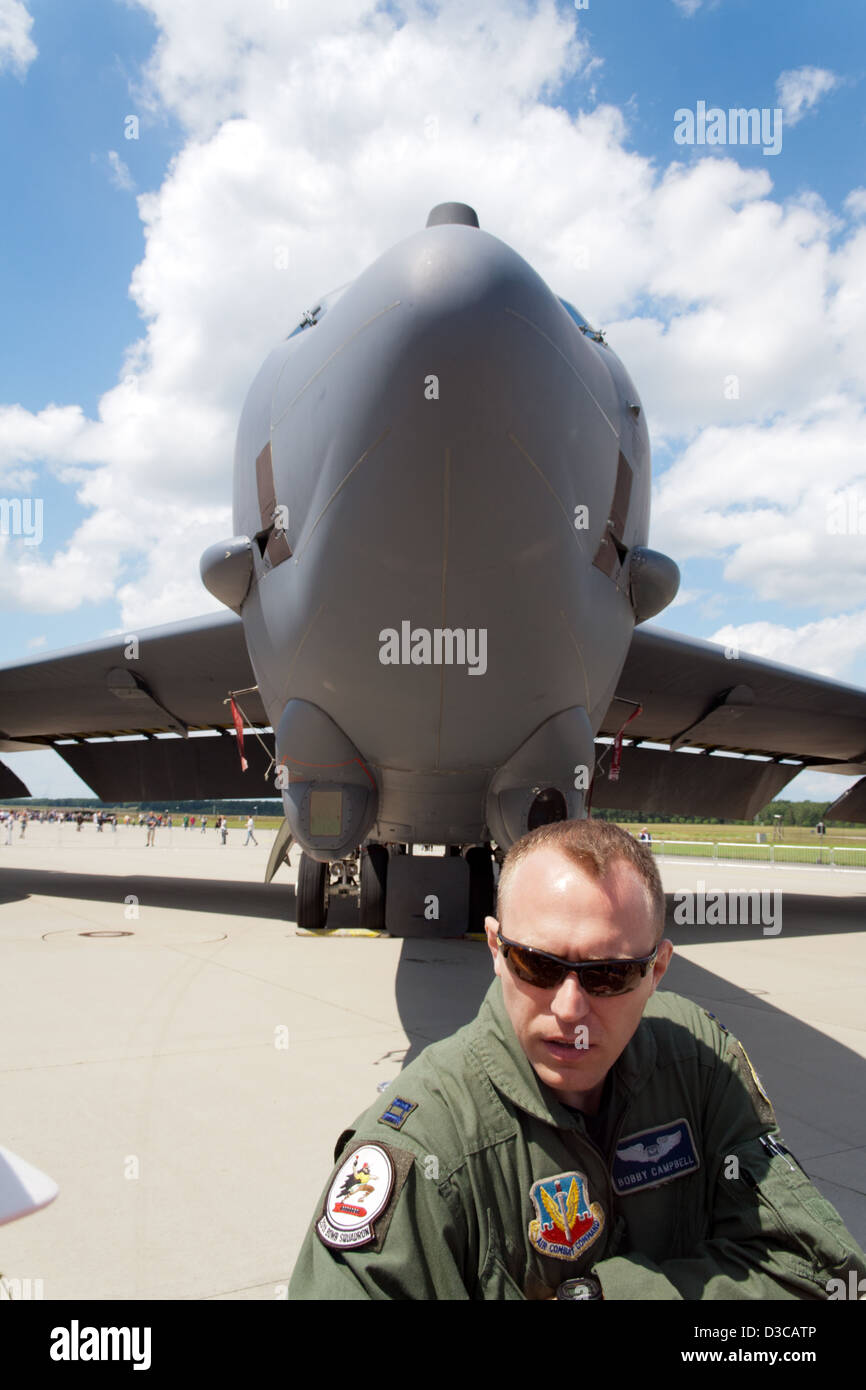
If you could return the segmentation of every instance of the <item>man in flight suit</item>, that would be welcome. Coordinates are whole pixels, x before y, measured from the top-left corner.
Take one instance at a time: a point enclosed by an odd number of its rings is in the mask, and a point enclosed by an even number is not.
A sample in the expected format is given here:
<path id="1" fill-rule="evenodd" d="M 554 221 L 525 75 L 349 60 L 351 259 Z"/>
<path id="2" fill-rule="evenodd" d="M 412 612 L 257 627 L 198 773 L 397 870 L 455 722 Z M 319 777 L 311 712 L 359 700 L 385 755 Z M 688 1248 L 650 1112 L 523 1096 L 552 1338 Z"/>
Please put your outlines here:
<path id="1" fill-rule="evenodd" d="M 656 992 L 670 961 L 673 945 L 664 938 L 664 894 L 651 851 L 608 822 L 574 821 L 541 826 L 511 847 L 500 874 L 497 915 L 485 921 L 496 977 L 473 1023 L 424 1051 L 337 1142 L 334 1170 L 317 1207 L 289 1286 L 292 1299 L 547 1299 L 559 1295 L 613 1299 L 823 1299 L 866 1273 L 866 1259 L 833 1207 L 820 1195 L 781 1141 L 771 1104 L 741 1044 L 705 1010 L 670 992 Z"/>

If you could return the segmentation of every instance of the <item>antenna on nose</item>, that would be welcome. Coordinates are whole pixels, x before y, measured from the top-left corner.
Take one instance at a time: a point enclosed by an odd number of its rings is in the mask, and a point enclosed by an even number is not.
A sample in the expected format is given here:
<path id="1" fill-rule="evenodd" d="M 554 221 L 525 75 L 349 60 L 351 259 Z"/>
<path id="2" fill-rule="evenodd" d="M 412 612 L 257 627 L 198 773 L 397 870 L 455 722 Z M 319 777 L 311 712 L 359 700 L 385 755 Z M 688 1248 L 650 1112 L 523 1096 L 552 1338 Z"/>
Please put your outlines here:
<path id="1" fill-rule="evenodd" d="M 473 208 L 468 205 L 458 202 L 446 202 L 435 206 L 431 211 L 427 219 L 426 228 L 441 225 L 454 224 L 479 227 L 479 222 L 477 214 Z"/>

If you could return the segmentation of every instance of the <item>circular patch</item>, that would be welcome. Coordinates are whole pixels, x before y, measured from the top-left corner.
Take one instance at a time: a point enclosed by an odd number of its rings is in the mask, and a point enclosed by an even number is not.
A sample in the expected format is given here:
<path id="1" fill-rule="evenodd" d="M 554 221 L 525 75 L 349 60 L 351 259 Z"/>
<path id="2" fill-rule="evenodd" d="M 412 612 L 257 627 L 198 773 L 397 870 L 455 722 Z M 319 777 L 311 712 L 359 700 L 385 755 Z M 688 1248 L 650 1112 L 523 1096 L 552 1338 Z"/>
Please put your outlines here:
<path id="1" fill-rule="evenodd" d="M 324 1243 L 334 1248 L 343 1249 L 365 1245 L 375 1238 L 373 1224 L 387 1206 L 394 1183 L 395 1172 L 393 1163 L 385 1148 L 375 1143 L 365 1143 L 356 1147 L 344 1160 L 328 1191 L 322 1216 L 317 1225 L 318 1234 Z"/>

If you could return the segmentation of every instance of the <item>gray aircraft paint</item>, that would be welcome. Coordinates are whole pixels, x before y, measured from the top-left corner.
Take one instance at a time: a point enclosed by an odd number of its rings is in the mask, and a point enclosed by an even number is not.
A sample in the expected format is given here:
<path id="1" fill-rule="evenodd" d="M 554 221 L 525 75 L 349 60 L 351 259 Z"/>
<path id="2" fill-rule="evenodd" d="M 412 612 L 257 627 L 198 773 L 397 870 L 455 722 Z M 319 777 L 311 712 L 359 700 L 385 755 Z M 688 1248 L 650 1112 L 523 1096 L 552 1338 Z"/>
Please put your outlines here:
<path id="1" fill-rule="evenodd" d="M 662 630 L 631 626 L 661 610 L 676 588 L 673 564 L 645 548 L 650 463 L 642 409 L 625 369 L 600 336 L 580 327 L 523 259 L 477 227 L 462 205 L 444 205 L 430 217 L 435 224 L 395 247 L 353 283 L 312 304 L 312 321 L 272 353 L 253 385 L 239 429 L 235 486 L 237 536 L 210 547 L 201 561 L 206 584 L 233 612 L 138 632 L 133 658 L 123 635 L 0 667 L 0 752 L 52 745 L 103 798 L 266 795 L 267 752 L 248 739 L 249 772 L 240 772 L 225 695 L 241 689 L 243 714 L 256 726 L 274 720 L 295 755 L 345 767 L 315 776 L 342 776 L 360 817 L 375 813 L 370 838 L 469 843 L 515 826 L 526 816 L 536 786 L 560 785 L 572 815 L 583 807 L 569 784 L 575 763 L 596 761 L 591 734 L 613 735 L 640 701 L 643 712 L 628 727 L 619 782 L 596 778 L 593 804 L 676 814 L 750 816 L 805 765 L 864 779 L 824 817 L 858 818 L 866 801 L 866 694 L 854 687 Z M 484 676 L 452 664 L 382 666 L 376 634 L 406 619 L 418 630 L 486 631 Z M 633 476 L 618 552 L 605 526 L 623 499 L 624 459 Z M 750 761 L 689 755 L 694 747 L 759 755 Z M 574 506 L 589 508 L 585 530 L 569 529 Z M 7 774 L 3 795 L 23 794 L 23 783 Z M 680 752 L 640 747 L 648 738 Z"/>
<path id="2" fill-rule="evenodd" d="M 556 754 L 549 751 L 537 773 L 561 789 L 573 814 L 581 813 L 584 797 L 573 788 L 573 766 L 594 763 L 592 735 L 607 709 L 635 627 L 624 566 L 612 578 L 592 562 L 605 535 L 623 455 L 631 472 L 630 495 L 618 538 L 626 549 L 647 544 L 651 452 L 637 392 L 609 347 L 586 336 L 527 262 L 496 238 L 470 225 L 430 226 L 391 249 L 346 289 L 319 320 L 272 352 L 253 385 L 239 425 L 235 465 L 235 535 L 255 537 L 267 522 L 255 463 L 270 444 L 274 502 L 288 508 L 287 549 L 275 565 L 253 547 L 254 577 L 241 609 L 255 674 L 271 724 L 278 729 L 289 701 L 304 701 L 323 711 L 348 738 L 379 784 L 378 829 L 445 840 L 478 841 L 490 833 L 484 799 L 491 779 L 542 725 L 567 709 L 584 713 Z M 416 629 L 486 630 L 486 671 L 478 680 L 456 665 L 381 664 L 379 633 L 408 619 Z M 445 820 L 430 816 L 429 791 L 436 779 L 443 781 Z M 587 508 L 588 525 L 575 527 L 577 507 Z M 431 377 L 438 379 L 438 400 L 424 390 Z M 298 746 L 279 747 L 278 752 L 301 758 Z"/>

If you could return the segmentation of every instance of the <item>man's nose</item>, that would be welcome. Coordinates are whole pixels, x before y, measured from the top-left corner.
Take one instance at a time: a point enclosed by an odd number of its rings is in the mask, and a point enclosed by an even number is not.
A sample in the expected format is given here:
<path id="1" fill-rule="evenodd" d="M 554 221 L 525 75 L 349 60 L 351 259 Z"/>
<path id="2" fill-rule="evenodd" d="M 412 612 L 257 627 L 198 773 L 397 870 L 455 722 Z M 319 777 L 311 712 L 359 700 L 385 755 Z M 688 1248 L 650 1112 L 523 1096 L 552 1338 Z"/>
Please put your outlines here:
<path id="1" fill-rule="evenodd" d="M 588 1016 L 591 1011 L 590 998 L 580 985 L 578 975 L 574 972 L 568 972 L 564 980 L 555 992 L 552 1004 L 552 1011 L 557 1018 L 576 1023 Z"/>

